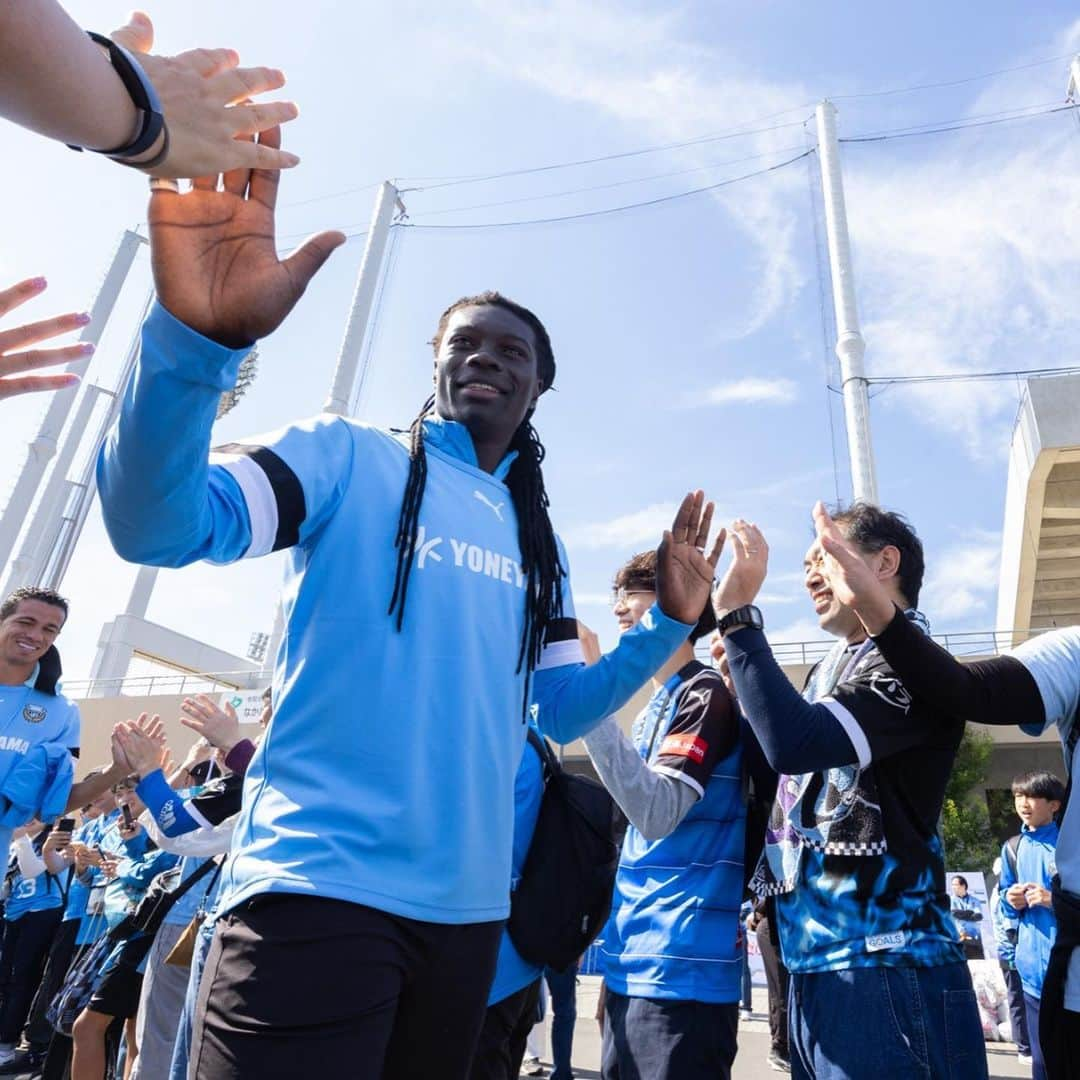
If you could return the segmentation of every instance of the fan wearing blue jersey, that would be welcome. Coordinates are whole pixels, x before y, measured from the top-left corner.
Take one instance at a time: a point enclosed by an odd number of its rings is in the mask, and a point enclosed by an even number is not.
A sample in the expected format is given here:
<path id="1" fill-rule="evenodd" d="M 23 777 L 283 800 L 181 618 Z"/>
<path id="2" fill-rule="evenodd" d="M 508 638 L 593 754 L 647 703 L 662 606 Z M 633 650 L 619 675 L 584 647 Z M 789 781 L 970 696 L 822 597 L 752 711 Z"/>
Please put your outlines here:
<path id="1" fill-rule="evenodd" d="M 127 775 L 126 763 L 114 760 L 110 768 L 73 784 L 74 764 L 79 752 L 80 724 L 77 706 L 58 691 L 62 665 L 55 644 L 68 616 L 68 602 L 52 589 L 27 587 L 16 590 L 0 604 L 0 818 L 0 850 L 7 850 L 12 828 L 24 824 L 35 816 L 50 822 L 67 810 L 86 805 Z M 0 1045 L 0 1064 L 11 1055 Z"/>
<path id="2" fill-rule="evenodd" d="M 481 1024 L 510 897 L 514 778 L 525 743 L 525 709 L 534 707 L 540 729 L 561 742 L 575 738 L 626 701 L 680 644 L 705 602 L 720 547 L 705 551 L 711 513 L 700 492 L 686 498 L 660 548 L 656 605 L 613 654 L 589 668 L 582 665 L 565 556 L 550 525 L 541 464 L 545 452 L 530 417 L 556 373 L 548 332 L 533 313 L 494 292 L 466 298 L 444 312 L 434 336 L 434 391 L 404 437 L 329 414 L 208 453 L 217 405 L 254 341 L 277 328 L 343 235 L 324 232 L 280 262 L 273 237 L 277 174 L 241 171 L 197 180 L 189 193 L 155 191 L 148 212 L 157 304 L 144 326 L 140 361 L 97 468 L 105 520 L 116 550 L 131 561 L 178 567 L 203 558 L 222 564 L 287 548 L 286 628 L 274 675 L 274 719 L 249 768 L 214 943 L 201 989 L 191 1073 L 202 1080 L 277 1074 L 348 1075 L 361 1060 L 371 1076 L 465 1075 Z"/>
<path id="3" fill-rule="evenodd" d="M 821 627 L 838 639 L 828 655 L 811 671 L 801 697 L 783 674 L 764 636 L 761 612 L 752 605 L 767 573 L 768 547 L 758 527 L 740 520 L 733 526 L 733 560 L 713 599 L 738 702 L 779 779 L 764 851 L 749 887 L 760 897 L 775 897 L 776 922 L 783 959 L 790 972 L 789 1031 L 792 1075 L 827 1080 L 905 1080 L 915 1073 L 931 1080 L 962 1076 L 975 1080 L 988 1074 L 975 994 L 950 912 L 938 822 L 963 725 L 911 691 L 890 668 L 856 615 L 833 591 L 820 540 L 814 539 L 804 561 L 805 583 Z M 908 620 L 925 630 L 926 619 L 916 608 L 924 570 L 921 541 L 901 516 L 861 502 L 836 517 L 838 531 Z"/>
<path id="4" fill-rule="evenodd" d="M 652 697 L 634 722 L 629 740 L 611 717 L 585 736 L 585 746 L 598 775 L 629 819 L 619 862 L 610 917 L 601 935 L 606 1017 L 603 1034 L 602 1074 L 606 1080 L 647 1077 L 653 1080 L 718 1080 L 729 1077 L 735 1056 L 742 961 L 738 946 L 746 826 L 739 717 L 720 675 L 694 658 L 694 643 L 716 627 L 711 605 L 706 604 L 689 636 L 652 678 Z M 613 610 L 622 634 L 631 633 L 656 601 L 656 553 L 634 555 L 616 574 Z"/>
<path id="5" fill-rule="evenodd" d="M 857 615 L 906 686 L 957 719 L 995 725 L 1018 725 L 1033 736 L 1056 726 L 1061 739 L 1070 790 L 1080 764 L 1080 626 L 1051 631 L 1026 641 L 1005 655 L 963 665 L 930 639 L 910 632 L 887 594 L 865 570 L 821 503 L 815 509 L 815 524 L 830 561 L 830 575 L 839 596 Z M 1033 1045 L 1038 1038 L 1047 1074 L 1053 1080 L 1074 1080 L 1080 1076 L 1080 812 L 1075 798 L 1066 800 L 1054 855 L 1057 873 L 1052 886 L 1052 908 L 1058 931 L 1042 983 L 1038 1032 L 1028 1032 Z"/>

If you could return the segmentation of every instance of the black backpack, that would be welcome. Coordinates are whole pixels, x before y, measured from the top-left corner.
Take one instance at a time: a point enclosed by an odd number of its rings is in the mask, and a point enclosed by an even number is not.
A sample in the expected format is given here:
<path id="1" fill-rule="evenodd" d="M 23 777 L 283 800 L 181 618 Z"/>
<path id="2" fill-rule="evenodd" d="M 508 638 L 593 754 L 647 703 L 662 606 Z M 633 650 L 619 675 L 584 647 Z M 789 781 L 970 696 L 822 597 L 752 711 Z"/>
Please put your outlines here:
<path id="1" fill-rule="evenodd" d="M 574 964 L 598 935 L 610 913 L 614 881 L 619 855 L 617 820 L 620 812 L 610 794 L 596 781 L 564 771 L 546 740 L 530 728 L 527 738 L 543 762 L 544 791 L 533 836 L 517 888 L 513 891 L 507 930 L 517 951 L 527 962 L 562 971 Z"/>

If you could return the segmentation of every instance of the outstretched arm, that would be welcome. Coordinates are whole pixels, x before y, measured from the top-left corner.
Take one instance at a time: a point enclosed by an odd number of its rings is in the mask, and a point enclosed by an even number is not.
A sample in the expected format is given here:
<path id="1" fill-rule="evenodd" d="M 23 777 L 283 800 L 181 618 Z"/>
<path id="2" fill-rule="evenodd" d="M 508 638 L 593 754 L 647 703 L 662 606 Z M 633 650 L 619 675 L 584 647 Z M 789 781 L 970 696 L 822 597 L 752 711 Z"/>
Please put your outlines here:
<path id="1" fill-rule="evenodd" d="M 1007 655 L 963 665 L 904 616 L 889 597 L 881 583 L 853 549 L 819 501 L 813 511 L 815 527 L 827 556 L 825 573 L 838 600 L 856 612 L 883 655 L 910 693 L 933 704 L 938 710 L 957 719 L 995 725 L 1015 725 L 1022 722 L 1042 726 L 1044 707 L 1038 684 L 1021 661 Z"/>
<path id="2" fill-rule="evenodd" d="M 634 628 L 621 635 L 617 648 L 594 664 L 585 667 L 569 587 L 569 575 L 564 576 L 564 618 L 549 628 L 544 653 L 534 675 L 533 692 L 539 730 L 561 743 L 571 742 L 623 706 L 684 642 L 707 604 L 713 576 L 725 537 L 722 529 L 706 555 L 706 546 L 714 505 L 705 502 L 701 490 L 685 496 L 670 530 L 666 531 L 657 554 L 657 602 Z M 560 551 L 565 568 L 565 554 Z"/>
<path id="3" fill-rule="evenodd" d="M 142 118 L 129 93 L 100 46 L 94 43 L 55 0 L 6 0 L 0 7 L 0 115 L 33 131 L 68 144 L 100 150 L 118 149 L 127 146 L 140 131 Z M 127 25 L 110 36 L 133 55 L 158 96 L 168 132 L 168 152 L 149 172 L 158 177 L 189 177 L 236 167 L 286 168 L 299 163 L 297 156 L 235 138 L 297 117 L 296 105 L 286 102 L 240 105 L 236 103 L 285 85 L 282 72 L 268 68 L 238 68 L 239 57 L 232 49 L 197 49 L 171 57 L 150 55 L 154 29 L 146 14 L 135 12 Z M 166 148 L 164 135 L 131 161 L 134 165 L 159 158 Z"/>

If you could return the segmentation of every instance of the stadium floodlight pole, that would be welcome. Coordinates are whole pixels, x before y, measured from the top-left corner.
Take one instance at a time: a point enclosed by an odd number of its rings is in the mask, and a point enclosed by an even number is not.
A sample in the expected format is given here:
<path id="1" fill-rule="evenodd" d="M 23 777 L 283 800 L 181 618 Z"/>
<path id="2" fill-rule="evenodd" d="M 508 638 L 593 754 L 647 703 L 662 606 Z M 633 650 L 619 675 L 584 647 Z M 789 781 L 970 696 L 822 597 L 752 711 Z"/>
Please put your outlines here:
<path id="1" fill-rule="evenodd" d="M 1073 103 L 1080 103 L 1080 54 L 1077 54 L 1071 62 L 1070 69 L 1070 75 L 1067 90 L 1067 100 Z"/>
<path id="2" fill-rule="evenodd" d="M 34 439 L 29 444 L 26 459 L 19 473 L 10 498 L 0 518 L 0 567 L 7 565 L 20 532 L 28 520 L 40 483 L 57 449 L 59 437 L 73 407 L 78 387 L 72 387 L 54 392 Z M 125 229 L 90 311 L 90 320 L 80 335 L 79 341 L 98 344 L 141 244 L 146 243 L 145 238 L 130 230 Z M 90 364 L 90 357 L 69 363 L 64 370 L 82 375 Z"/>
<path id="3" fill-rule="evenodd" d="M 0 595 L 9 595 L 14 589 L 29 585 L 41 585 L 41 571 L 52 550 L 52 544 L 44 542 L 46 533 L 53 530 L 57 516 L 62 513 L 68 485 L 67 477 L 80 442 L 80 435 L 87 429 L 100 394 L 107 391 L 96 385 L 88 385 L 79 401 L 44 488 L 36 510 L 27 526 L 18 554 L 9 564 Z"/>
<path id="4" fill-rule="evenodd" d="M 840 362 L 841 380 L 854 499 L 877 504 L 878 497 L 873 450 L 870 430 L 868 385 L 863 366 L 865 343 L 859 328 L 851 253 L 836 125 L 836 107 L 825 99 L 816 108 L 818 145 L 837 336 L 835 350 Z"/>
<path id="5" fill-rule="evenodd" d="M 375 206 L 357 279 L 350 312 L 335 371 L 329 397 L 323 411 L 338 415 L 348 415 L 351 403 L 363 345 L 367 331 L 378 282 L 382 268 L 395 208 L 404 209 L 398 190 L 389 180 L 380 185 L 376 197 Z"/>

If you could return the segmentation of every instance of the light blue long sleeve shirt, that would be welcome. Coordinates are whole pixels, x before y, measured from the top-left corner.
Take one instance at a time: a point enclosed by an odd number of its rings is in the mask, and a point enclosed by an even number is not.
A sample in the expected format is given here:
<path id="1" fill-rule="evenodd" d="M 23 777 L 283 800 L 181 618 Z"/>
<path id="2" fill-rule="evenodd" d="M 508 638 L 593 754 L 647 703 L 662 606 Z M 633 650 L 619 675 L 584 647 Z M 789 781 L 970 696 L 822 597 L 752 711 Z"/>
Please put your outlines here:
<path id="1" fill-rule="evenodd" d="M 274 720 L 245 777 L 244 800 L 222 889 L 222 912 L 259 893 L 281 891 L 343 899 L 432 923 L 469 923 L 505 919 L 511 870 L 514 778 L 526 739 L 522 713 L 526 672 L 516 670 L 526 594 L 514 508 L 505 480 L 515 455 L 508 455 L 492 475 L 479 468 L 468 429 L 433 417 L 425 422 L 427 478 L 402 633 L 387 613 L 397 564 L 394 538 L 409 464 L 405 439 L 344 418 L 323 416 L 207 453 L 219 395 L 233 384 L 244 351 L 225 349 L 184 326 L 158 305 L 145 323 L 140 361 L 98 465 L 105 525 L 119 554 L 132 561 L 178 567 L 200 559 L 223 563 L 288 548 L 289 558 L 282 600 L 287 629 L 274 665 Z M 531 685 L 539 729 L 561 742 L 573 740 L 623 704 L 684 641 L 690 628 L 654 608 L 600 663 L 585 668 L 573 625 L 574 609 L 567 575 L 559 635 L 550 635 Z"/>

